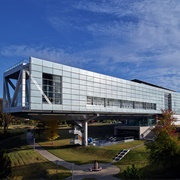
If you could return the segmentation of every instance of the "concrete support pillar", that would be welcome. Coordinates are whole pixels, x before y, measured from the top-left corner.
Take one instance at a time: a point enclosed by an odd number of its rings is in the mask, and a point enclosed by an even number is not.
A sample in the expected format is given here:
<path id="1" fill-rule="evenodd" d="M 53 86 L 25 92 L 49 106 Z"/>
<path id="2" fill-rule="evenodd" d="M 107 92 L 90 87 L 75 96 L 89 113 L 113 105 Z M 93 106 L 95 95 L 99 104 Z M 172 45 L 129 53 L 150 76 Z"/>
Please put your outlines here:
<path id="1" fill-rule="evenodd" d="M 88 144 L 88 121 L 84 121 L 84 143 L 83 141 L 84 146 L 87 146 Z"/>

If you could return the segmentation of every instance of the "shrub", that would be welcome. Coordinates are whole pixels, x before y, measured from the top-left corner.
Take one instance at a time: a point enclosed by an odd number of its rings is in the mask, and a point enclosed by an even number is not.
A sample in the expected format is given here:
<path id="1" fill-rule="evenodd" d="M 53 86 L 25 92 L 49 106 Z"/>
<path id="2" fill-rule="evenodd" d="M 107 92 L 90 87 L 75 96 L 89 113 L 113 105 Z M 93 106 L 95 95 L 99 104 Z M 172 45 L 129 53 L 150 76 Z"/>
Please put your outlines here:
<path id="1" fill-rule="evenodd" d="M 0 153 L 0 179 L 4 179 L 5 178 L 7 179 L 11 174 L 11 162 L 10 158 L 6 152 L 4 151 L 6 150 L 1 150 Z"/>
<path id="2" fill-rule="evenodd" d="M 134 164 L 133 163 L 132 167 L 130 167 L 128 166 L 126 170 L 124 172 L 124 178 L 127 179 L 142 179 L 143 177 L 143 173 L 141 169 L 136 168 Z"/>

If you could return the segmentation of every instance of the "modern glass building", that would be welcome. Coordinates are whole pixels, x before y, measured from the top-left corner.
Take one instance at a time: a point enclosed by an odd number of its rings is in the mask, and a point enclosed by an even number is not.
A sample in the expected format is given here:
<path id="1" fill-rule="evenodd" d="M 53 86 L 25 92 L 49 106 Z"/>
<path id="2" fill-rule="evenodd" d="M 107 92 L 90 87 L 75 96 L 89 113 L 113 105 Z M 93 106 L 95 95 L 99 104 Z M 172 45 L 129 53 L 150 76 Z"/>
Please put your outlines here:
<path id="1" fill-rule="evenodd" d="M 31 116 L 36 115 L 39 117 L 50 117 L 50 115 L 67 117 L 72 120 L 87 120 L 103 117 L 110 118 L 112 117 L 117 119 L 121 117 L 131 116 L 144 117 L 139 119 L 135 118 L 124 118 L 124 122 L 131 124 L 143 123 L 147 124 L 151 122 L 157 114 L 161 114 L 161 109 L 169 109 L 175 112 L 175 114 L 180 114 L 180 93 L 142 81 L 136 80 L 131 81 L 105 75 L 81 69 L 60 64 L 32 57 L 30 57 L 29 62 L 22 62 L 8 69 L 4 74 L 4 83 L 3 108 L 4 112 L 24 114 Z"/>

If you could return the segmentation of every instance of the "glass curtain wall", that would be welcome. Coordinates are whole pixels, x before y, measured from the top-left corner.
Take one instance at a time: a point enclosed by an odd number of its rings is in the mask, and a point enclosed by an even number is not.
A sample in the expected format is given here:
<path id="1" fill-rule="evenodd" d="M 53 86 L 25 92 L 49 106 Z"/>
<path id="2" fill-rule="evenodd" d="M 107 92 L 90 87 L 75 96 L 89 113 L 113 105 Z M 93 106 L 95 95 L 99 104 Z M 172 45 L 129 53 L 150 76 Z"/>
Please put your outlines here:
<path id="1" fill-rule="evenodd" d="M 60 76 L 49 74 L 43 73 L 43 90 L 45 94 L 49 100 L 52 104 L 62 104 L 62 77 Z M 43 95 L 42 100 L 43 98 L 43 103 L 47 103 L 46 99 L 45 99 Z"/>
<path id="2" fill-rule="evenodd" d="M 106 107 L 110 106 L 128 109 L 143 109 L 156 110 L 156 105 L 155 103 L 139 102 L 135 101 L 121 100 L 115 99 L 103 98 L 97 97 L 87 96 L 87 105 L 95 105 L 95 106 L 97 105 Z"/>

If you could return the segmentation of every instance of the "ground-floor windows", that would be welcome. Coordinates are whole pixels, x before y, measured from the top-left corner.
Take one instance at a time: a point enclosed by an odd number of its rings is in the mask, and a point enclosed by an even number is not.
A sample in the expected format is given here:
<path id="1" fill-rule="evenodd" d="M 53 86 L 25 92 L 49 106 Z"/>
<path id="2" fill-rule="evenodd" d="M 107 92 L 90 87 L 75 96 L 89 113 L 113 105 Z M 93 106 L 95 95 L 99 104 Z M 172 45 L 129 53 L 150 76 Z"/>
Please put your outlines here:
<path id="1" fill-rule="evenodd" d="M 140 102 L 136 101 L 120 100 L 107 98 L 103 98 L 88 96 L 87 99 L 87 105 L 98 105 L 106 107 L 110 106 L 129 109 L 143 109 L 156 110 L 156 104 L 154 103 Z"/>

